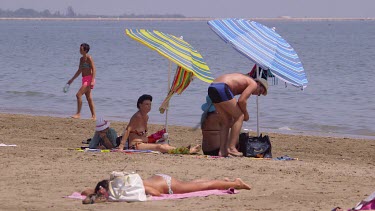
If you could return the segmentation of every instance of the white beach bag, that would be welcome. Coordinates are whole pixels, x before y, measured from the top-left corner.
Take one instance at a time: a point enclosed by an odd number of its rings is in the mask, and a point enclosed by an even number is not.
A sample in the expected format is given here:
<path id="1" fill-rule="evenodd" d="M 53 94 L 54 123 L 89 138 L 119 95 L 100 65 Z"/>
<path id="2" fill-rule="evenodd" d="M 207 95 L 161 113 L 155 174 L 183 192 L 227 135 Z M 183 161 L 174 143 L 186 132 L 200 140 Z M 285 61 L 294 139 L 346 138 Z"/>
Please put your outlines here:
<path id="1" fill-rule="evenodd" d="M 113 201 L 122 201 L 131 202 L 142 201 L 146 201 L 147 199 L 145 192 L 145 190 L 142 179 L 141 179 L 140 175 L 135 173 L 119 172 L 113 171 L 110 176 L 109 189 L 109 199 Z"/>

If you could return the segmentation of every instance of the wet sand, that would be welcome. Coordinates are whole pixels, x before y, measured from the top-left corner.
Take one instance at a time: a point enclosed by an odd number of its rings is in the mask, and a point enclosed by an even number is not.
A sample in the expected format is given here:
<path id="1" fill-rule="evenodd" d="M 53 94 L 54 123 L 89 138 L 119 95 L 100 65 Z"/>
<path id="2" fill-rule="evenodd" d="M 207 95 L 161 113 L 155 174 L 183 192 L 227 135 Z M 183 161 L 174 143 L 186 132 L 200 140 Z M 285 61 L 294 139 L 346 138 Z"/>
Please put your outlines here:
<path id="1" fill-rule="evenodd" d="M 374 191 L 375 183 L 375 141 L 343 138 L 273 134 L 268 134 L 271 138 L 274 158 L 285 155 L 300 159 L 293 161 L 264 160 L 245 158 L 221 158 L 215 159 L 200 155 L 139 154 L 82 152 L 67 149 L 82 146 L 81 142 L 92 136 L 96 121 L 64 118 L 10 114 L 0 114 L 0 143 L 18 145 L 14 147 L 0 147 L 1 166 L 0 183 L 0 210 L 152 210 L 302 210 L 330 210 L 337 205 L 349 209 Z M 155 173 L 165 173 L 183 180 L 189 180 L 201 178 L 215 179 L 240 177 L 252 186 L 252 190 L 241 190 L 238 194 L 218 196 L 200 197 L 176 200 L 153 201 L 134 203 L 111 203 L 83 205 L 80 200 L 68 199 L 62 197 L 89 187 L 94 187 L 99 180 L 109 178 L 109 173 L 114 170 L 135 171 L 145 178 Z M 178 146 L 199 143 L 201 139 L 201 132 L 187 127 L 169 126 L 169 132 L 172 145 Z M 123 130 L 126 122 L 111 122 L 111 126 L 120 134 Z M 162 125 L 149 125 L 149 131 L 154 132 L 162 128 Z"/>

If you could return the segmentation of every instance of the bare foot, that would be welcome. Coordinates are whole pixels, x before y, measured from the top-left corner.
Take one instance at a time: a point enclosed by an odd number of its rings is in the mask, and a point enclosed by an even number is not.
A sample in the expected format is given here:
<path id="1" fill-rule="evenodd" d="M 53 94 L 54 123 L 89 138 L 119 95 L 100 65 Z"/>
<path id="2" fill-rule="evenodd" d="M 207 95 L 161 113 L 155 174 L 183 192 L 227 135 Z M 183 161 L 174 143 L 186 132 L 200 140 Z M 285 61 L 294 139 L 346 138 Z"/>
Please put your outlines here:
<path id="1" fill-rule="evenodd" d="M 71 117 L 71 118 L 80 119 L 80 114 L 76 114 L 72 116 Z"/>
<path id="2" fill-rule="evenodd" d="M 236 150 L 228 150 L 228 154 L 235 157 L 242 157 L 243 155 L 243 153 L 239 152 Z"/>
<path id="3" fill-rule="evenodd" d="M 96 120 L 96 116 L 95 115 L 91 117 L 92 120 Z"/>
<path id="4" fill-rule="evenodd" d="M 249 185 L 242 181 L 242 179 L 238 178 L 236 178 L 234 182 L 236 183 L 236 185 L 235 189 L 245 189 L 249 190 L 251 189 L 250 185 Z"/>
<path id="5" fill-rule="evenodd" d="M 194 154 L 198 153 L 201 149 L 201 145 L 199 144 L 193 147 L 190 147 L 189 152 L 190 154 Z"/>
<path id="6" fill-rule="evenodd" d="M 218 156 L 223 157 L 228 157 L 228 151 L 222 151 L 220 150 L 218 154 Z"/>

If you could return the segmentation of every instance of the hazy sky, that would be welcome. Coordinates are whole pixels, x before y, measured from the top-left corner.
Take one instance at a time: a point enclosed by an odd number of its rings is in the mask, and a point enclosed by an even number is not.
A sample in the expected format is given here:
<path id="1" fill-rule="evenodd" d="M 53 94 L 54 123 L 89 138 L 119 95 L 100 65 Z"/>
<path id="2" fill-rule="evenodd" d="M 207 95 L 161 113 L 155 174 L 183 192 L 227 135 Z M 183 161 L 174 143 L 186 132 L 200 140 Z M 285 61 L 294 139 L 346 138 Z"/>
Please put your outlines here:
<path id="1" fill-rule="evenodd" d="M 75 12 L 81 14 L 110 15 L 135 14 L 180 14 L 189 17 L 239 17 L 243 18 L 262 17 L 277 17 L 281 16 L 304 17 L 335 17 L 344 18 L 342 17 L 357 18 L 375 17 L 375 0 L 0 0 L 0 8 L 4 10 L 15 10 L 19 8 L 33 9 L 39 11 L 47 9 L 51 12 L 59 11 L 65 13 L 68 6 L 72 6 Z"/>

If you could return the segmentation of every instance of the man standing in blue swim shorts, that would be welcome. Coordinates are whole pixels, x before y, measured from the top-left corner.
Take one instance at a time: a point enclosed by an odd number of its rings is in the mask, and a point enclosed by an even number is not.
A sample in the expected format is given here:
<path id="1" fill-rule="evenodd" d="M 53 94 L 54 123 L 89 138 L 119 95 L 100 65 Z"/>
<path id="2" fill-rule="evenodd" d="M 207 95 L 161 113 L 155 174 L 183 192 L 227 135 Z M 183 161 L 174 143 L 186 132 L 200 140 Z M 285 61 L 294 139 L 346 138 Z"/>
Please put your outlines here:
<path id="1" fill-rule="evenodd" d="M 250 95 L 267 95 L 268 87 L 268 83 L 264 78 L 254 79 L 246 74 L 236 73 L 222 75 L 215 79 L 208 89 L 208 94 L 221 118 L 223 127 L 221 128 L 220 135 L 222 137 L 228 137 L 221 140 L 228 140 L 220 143 L 220 147 L 219 156 L 227 157 L 228 156 L 242 156 L 242 153 L 236 149 L 236 145 L 238 142 L 240 131 L 242 127 L 243 121 L 249 121 L 249 115 L 247 109 L 247 101 Z M 238 102 L 233 96 L 240 95 Z"/>

